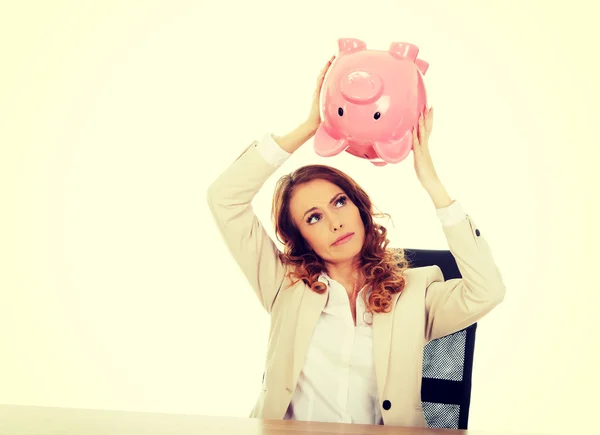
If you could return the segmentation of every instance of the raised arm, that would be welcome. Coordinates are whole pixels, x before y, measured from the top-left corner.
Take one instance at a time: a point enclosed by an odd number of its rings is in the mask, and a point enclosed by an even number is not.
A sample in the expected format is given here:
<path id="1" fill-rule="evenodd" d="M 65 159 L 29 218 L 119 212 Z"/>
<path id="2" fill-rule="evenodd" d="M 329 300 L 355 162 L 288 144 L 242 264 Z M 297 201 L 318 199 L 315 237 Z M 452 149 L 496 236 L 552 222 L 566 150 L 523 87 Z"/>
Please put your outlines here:
<path id="1" fill-rule="evenodd" d="M 429 195 L 443 223 L 443 228 L 451 252 L 455 259 L 462 278 L 445 280 L 440 269 L 436 267 L 426 286 L 425 304 L 426 312 L 425 338 L 429 341 L 456 332 L 473 324 L 503 301 L 505 293 L 505 286 L 500 272 L 494 261 L 490 247 L 471 217 L 465 213 L 460 205 L 450 197 L 437 175 L 429 148 L 429 139 L 433 123 L 433 110 L 429 107 L 418 120 L 418 127 L 413 132 L 413 151 L 415 171 L 420 183 Z"/>
<path id="2" fill-rule="evenodd" d="M 445 280 L 440 269 L 427 285 L 425 300 L 426 310 L 426 318 L 425 339 L 429 341 L 458 331 L 471 325 L 480 319 L 503 301 L 506 291 L 502 276 L 494 260 L 490 247 L 471 216 L 465 215 L 464 219 L 452 225 L 442 227 L 448 242 L 449 248 L 455 259 L 462 278 Z"/>
<path id="3" fill-rule="evenodd" d="M 288 134 L 276 137 L 267 133 L 262 140 L 252 142 L 230 166 L 226 168 L 209 187 L 207 193 L 208 204 L 219 231 L 234 258 L 256 293 L 263 307 L 270 313 L 278 293 L 284 281 L 287 270 L 280 260 L 278 249 L 266 232 L 253 210 L 252 201 L 265 182 L 287 158 L 314 135 L 321 122 L 319 106 L 320 92 L 324 76 L 332 62 L 332 58 L 319 73 L 309 115 L 306 120 Z"/>
<path id="4" fill-rule="evenodd" d="M 269 312 L 285 276 L 285 270 L 278 256 L 278 249 L 266 232 L 253 210 L 252 200 L 265 182 L 278 167 L 266 160 L 258 149 L 264 143 L 255 141 L 209 186 L 207 193 L 208 205 L 219 231 L 231 253 L 257 295 L 264 308 Z"/>

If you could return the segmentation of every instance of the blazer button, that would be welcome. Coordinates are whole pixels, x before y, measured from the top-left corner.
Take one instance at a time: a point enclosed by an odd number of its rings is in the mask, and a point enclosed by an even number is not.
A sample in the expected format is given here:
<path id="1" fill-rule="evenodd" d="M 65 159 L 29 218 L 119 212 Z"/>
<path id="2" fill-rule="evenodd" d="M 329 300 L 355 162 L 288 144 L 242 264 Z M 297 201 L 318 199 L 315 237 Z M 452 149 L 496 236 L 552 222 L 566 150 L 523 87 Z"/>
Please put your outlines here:
<path id="1" fill-rule="evenodd" d="M 478 237 L 480 236 L 480 232 L 479 229 L 475 229 L 477 230 L 475 232 Z"/>
<path id="2" fill-rule="evenodd" d="M 391 407 L 391 402 L 389 400 L 385 400 L 382 405 L 383 405 L 383 409 L 385 410 L 389 410 Z"/>

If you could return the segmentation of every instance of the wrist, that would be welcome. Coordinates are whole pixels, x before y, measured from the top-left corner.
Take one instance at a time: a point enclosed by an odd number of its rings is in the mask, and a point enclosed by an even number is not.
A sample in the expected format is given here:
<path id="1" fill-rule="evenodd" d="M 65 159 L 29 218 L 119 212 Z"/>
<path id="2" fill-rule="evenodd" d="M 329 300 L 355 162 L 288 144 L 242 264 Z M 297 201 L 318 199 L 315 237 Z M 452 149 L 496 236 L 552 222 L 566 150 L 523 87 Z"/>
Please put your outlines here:
<path id="1" fill-rule="evenodd" d="M 313 121 L 307 120 L 298 125 L 300 126 L 297 128 L 303 131 L 308 135 L 311 137 L 315 134 L 317 130 L 321 123 Z"/>
<path id="2" fill-rule="evenodd" d="M 433 202 L 436 209 L 446 208 L 454 202 L 447 192 L 441 181 L 437 180 L 432 180 L 426 184 L 423 184 L 423 186 L 429 195 Z"/>
<path id="3" fill-rule="evenodd" d="M 302 123 L 292 131 L 282 136 L 274 136 L 275 141 L 277 142 L 282 149 L 291 154 L 303 145 L 307 141 L 314 136 L 318 127 L 311 123 L 306 121 Z"/>
<path id="4" fill-rule="evenodd" d="M 420 180 L 420 183 L 425 190 L 429 193 L 431 194 L 431 192 L 441 190 L 439 189 L 444 187 L 443 186 L 441 182 L 438 177 L 434 177 L 426 180 Z"/>

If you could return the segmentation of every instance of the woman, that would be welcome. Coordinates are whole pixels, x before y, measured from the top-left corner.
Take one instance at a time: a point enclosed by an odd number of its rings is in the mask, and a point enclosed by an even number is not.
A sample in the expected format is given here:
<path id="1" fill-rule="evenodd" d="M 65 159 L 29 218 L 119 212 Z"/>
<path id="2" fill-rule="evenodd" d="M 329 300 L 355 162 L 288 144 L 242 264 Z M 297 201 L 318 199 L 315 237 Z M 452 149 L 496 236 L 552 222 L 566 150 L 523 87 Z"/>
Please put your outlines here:
<path id="1" fill-rule="evenodd" d="M 451 200 L 437 176 L 427 147 L 432 125 L 432 111 L 428 109 L 420 121 L 413 147 L 414 165 L 418 179 L 433 201 L 450 249 L 457 261 L 463 279 L 445 280 L 438 266 L 409 268 L 401 252 L 388 249 L 385 227 L 375 223 L 370 198 L 352 179 L 340 171 L 323 165 L 307 165 L 279 179 L 273 201 L 273 216 L 278 237 L 284 245 L 284 252 L 279 251 L 253 212 L 251 201 L 264 183 L 287 158 L 314 135 L 320 123 L 319 98 L 324 77 L 334 58 L 320 72 L 308 119 L 288 135 L 277 137 L 267 134 L 262 141 L 254 141 L 208 188 L 208 203 L 217 225 L 233 256 L 271 318 L 266 364 L 261 391 L 250 417 L 426 427 L 420 398 L 423 350 L 428 341 L 456 332 L 476 322 L 504 299 L 505 287 L 488 245 L 471 218 L 463 212 L 458 202 Z"/>

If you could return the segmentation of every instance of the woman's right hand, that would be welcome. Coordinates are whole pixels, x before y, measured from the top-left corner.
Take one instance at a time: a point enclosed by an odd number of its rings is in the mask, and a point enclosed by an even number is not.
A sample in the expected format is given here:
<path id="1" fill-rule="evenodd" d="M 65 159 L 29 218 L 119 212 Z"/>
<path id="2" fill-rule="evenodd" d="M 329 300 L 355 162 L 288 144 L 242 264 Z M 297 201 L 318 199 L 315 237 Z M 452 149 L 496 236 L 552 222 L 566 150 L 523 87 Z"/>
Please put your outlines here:
<path id="1" fill-rule="evenodd" d="M 322 69 L 318 77 L 309 114 L 306 120 L 295 129 L 286 135 L 278 136 L 273 136 L 274 140 L 278 143 L 280 147 L 288 153 L 293 153 L 311 138 L 313 137 L 321 124 L 320 109 L 320 95 L 325 76 L 335 57 L 334 55 Z"/>
<path id="2" fill-rule="evenodd" d="M 322 121 L 320 114 L 320 99 L 321 91 L 325 76 L 326 75 L 336 56 L 334 55 L 321 70 L 319 74 L 317 79 L 317 83 L 313 95 L 312 103 L 309 115 L 306 121 L 307 125 L 314 127 L 315 131 L 319 127 Z"/>

